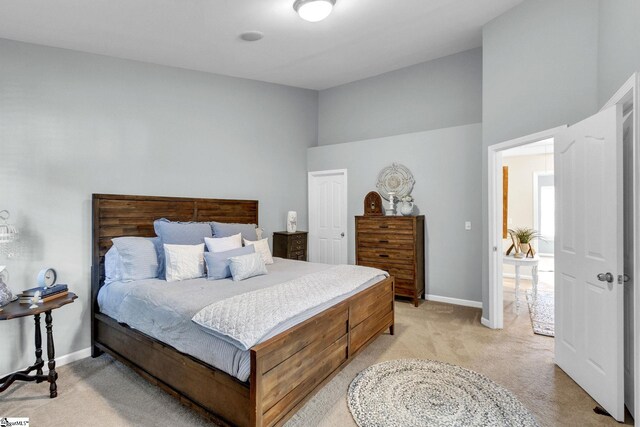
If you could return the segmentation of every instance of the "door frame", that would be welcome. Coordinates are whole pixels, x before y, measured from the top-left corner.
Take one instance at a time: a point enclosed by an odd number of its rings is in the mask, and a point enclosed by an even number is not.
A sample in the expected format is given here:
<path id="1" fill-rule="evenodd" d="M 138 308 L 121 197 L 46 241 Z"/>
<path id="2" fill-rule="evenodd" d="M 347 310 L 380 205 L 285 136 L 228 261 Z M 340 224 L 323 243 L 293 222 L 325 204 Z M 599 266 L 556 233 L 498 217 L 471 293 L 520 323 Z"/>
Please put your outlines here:
<path id="1" fill-rule="evenodd" d="M 313 239 L 318 237 L 314 233 L 313 223 L 318 220 L 315 218 L 316 212 L 312 205 L 313 183 L 316 178 L 330 176 L 344 176 L 345 191 L 343 193 L 343 199 L 342 203 L 343 207 L 343 222 L 345 225 L 345 240 L 347 248 L 345 251 L 345 257 L 344 264 L 348 263 L 348 169 L 334 169 L 332 170 L 312 171 L 308 173 L 308 221 L 309 231 L 308 240 L 309 260 L 313 262 L 315 254 L 315 248 L 313 243 Z"/>
<path id="2" fill-rule="evenodd" d="M 488 147 L 488 166 L 487 170 L 488 176 L 488 242 L 489 264 L 489 289 L 488 308 L 489 318 L 481 318 L 482 324 L 492 329 L 502 329 L 504 324 L 503 313 L 503 284 L 502 253 L 502 205 L 503 201 L 502 194 L 503 189 L 502 178 L 502 151 L 547 139 L 554 138 L 557 133 L 566 129 L 568 125 L 563 125 L 554 128 L 495 144 Z"/>
<path id="3" fill-rule="evenodd" d="M 533 173 L 533 229 L 540 231 L 539 217 L 538 213 L 539 203 L 539 192 L 538 188 L 539 178 L 543 176 L 547 176 L 554 175 L 554 171 L 537 171 Z M 541 256 L 549 255 L 540 251 L 540 246 L 539 245 L 537 253 Z"/>
<path id="4" fill-rule="evenodd" d="M 637 312 L 640 307 L 640 293 L 638 290 L 637 282 L 640 278 L 640 173 L 640 72 L 635 72 L 601 109 L 600 111 L 604 110 L 614 105 L 632 102 L 633 106 L 633 133 L 634 141 L 633 146 L 634 150 L 633 159 L 633 163 L 634 199 L 633 203 L 634 209 L 633 232 L 634 240 L 633 244 L 634 252 L 634 269 L 633 273 L 634 283 L 633 319 L 634 329 L 634 404 L 636 419 L 640 406 L 640 373 L 638 368 L 640 367 L 640 343 L 638 337 L 638 331 L 640 331 L 640 317 Z M 640 421 L 634 424 L 640 425 Z"/>

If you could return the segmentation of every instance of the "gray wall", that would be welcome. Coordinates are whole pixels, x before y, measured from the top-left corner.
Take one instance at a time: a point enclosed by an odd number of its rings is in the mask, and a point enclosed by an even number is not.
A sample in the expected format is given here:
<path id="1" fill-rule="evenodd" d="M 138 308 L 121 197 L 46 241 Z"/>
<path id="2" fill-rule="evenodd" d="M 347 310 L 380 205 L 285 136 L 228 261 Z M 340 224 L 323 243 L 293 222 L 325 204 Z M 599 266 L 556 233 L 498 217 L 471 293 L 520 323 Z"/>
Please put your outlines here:
<path id="1" fill-rule="evenodd" d="M 370 78 L 321 91 L 319 97 L 319 145 L 333 144 L 474 123 L 479 123 L 482 119 L 482 50 L 480 48 L 419 64 Z"/>
<path id="2" fill-rule="evenodd" d="M 577 122 L 597 110 L 597 74 L 598 0 L 545 0 L 541 1 L 526 1 L 487 24 L 483 30 L 483 138 L 488 145 L 533 133 L 564 124 Z"/>
<path id="3" fill-rule="evenodd" d="M 545 0 L 524 2 L 487 24 L 483 29 L 483 144 L 481 160 L 482 164 L 483 222 L 482 252 L 483 266 L 482 282 L 484 311 L 483 316 L 488 318 L 488 250 L 487 207 L 487 146 L 561 125 L 574 123 L 596 112 L 598 108 L 597 72 L 598 68 L 598 0 Z"/>
<path id="4" fill-rule="evenodd" d="M 640 71 L 640 1 L 634 0 L 600 0 L 600 11 L 598 77 L 599 106 L 603 106 L 634 72 Z"/>
<path id="5" fill-rule="evenodd" d="M 298 210 L 302 228 L 306 227 L 307 198 L 306 179 L 306 155 L 308 147 L 315 145 L 317 134 L 317 92 L 275 85 L 8 41 L 0 41 L 0 209 L 9 209 L 23 234 L 23 251 L 14 259 L 0 258 L 0 264 L 6 264 L 11 272 L 11 285 L 15 292 L 33 286 L 40 267 L 53 265 L 58 271 L 60 280 L 80 296 L 76 302 L 53 313 L 57 355 L 62 355 L 88 347 L 90 343 L 90 193 L 111 193 L 258 199 L 260 203 L 260 224 L 269 232 L 284 228 L 287 210 Z M 33 360 L 33 319 L 0 322 L 0 374 L 26 365 Z"/>
<path id="6" fill-rule="evenodd" d="M 378 172 L 393 162 L 404 164 L 413 172 L 416 182 L 413 193 L 418 208 L 426 217 L 426 255 L 427 293 L 435 295 L 481 302 L 481 288 L 478 276 L 481 269 L 481 260 L 478 254 L 481 241 L 481 164 L 479 160 L 481 153 L 481 124 L 462 126 L 348 143 L 316 147 L 308 150 L 308 171 L 339 169 L 348 169 L 348 214 L 349 218 L 348 237 L 349 261 L 353 264 L 355 256 L 354 216 L 363 214 L 363 199 L 368 192 L 374 190 Z M 464 221 L 472 221 L 472 231 L 465 231 Z"/>

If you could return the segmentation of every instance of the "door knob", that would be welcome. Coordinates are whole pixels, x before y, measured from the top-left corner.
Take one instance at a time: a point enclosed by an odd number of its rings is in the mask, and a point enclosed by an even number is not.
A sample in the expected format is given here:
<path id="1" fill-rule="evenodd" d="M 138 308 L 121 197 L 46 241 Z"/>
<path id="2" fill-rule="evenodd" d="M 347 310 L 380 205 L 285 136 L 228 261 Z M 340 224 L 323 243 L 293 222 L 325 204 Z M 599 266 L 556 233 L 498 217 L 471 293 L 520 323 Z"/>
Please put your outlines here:
<path id="1" fill-rule="evenodd" d="M 604 282 L 612 283 L 614 279 L 614 276 L 609 272 L 605 273 L 601 273 L 597 275 L 598 280 Z"/>
<path id="2" fill-rule="evenodd" d="M 345 234 L 343 231 L 341 234 L 341 237 L 344 237 L 345 235 Z"/>

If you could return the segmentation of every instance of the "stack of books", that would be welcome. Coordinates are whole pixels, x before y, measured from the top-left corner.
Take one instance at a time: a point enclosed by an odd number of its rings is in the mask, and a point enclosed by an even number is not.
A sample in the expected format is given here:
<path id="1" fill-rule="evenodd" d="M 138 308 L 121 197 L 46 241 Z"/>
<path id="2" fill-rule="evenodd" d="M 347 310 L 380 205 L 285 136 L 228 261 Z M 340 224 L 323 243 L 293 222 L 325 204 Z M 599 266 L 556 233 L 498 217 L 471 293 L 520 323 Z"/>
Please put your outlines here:
<path id="1" fill-rule="evenodd" d="M 40 292 L 40 299 L 37 303 L 42 303 L 66 296 L 68 293 L 68 286 L 65 284 L 59 284 L 49 287 L 38 287 L 30 289 L 24 291 L 18 295 L 20 304 L 32 304 L 34 295 L 35 297 L 36 292 Z"/>

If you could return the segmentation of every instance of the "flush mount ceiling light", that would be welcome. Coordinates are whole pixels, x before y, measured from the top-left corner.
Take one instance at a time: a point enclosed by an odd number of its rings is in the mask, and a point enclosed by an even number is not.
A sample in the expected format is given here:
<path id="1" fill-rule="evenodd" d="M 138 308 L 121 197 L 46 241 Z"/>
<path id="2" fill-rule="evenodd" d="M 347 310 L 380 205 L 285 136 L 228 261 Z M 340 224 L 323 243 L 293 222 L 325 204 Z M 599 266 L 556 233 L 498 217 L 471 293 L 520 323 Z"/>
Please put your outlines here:
<path id="1" fill-rule="evenodd" d="M 317 22 L 323 20 L 331 13 L 332 9 L 336 2 L 336 0 L 296 0 L 293 5 L 294 10 L 298 13 L 301 18 L 310 22 Z"/>

